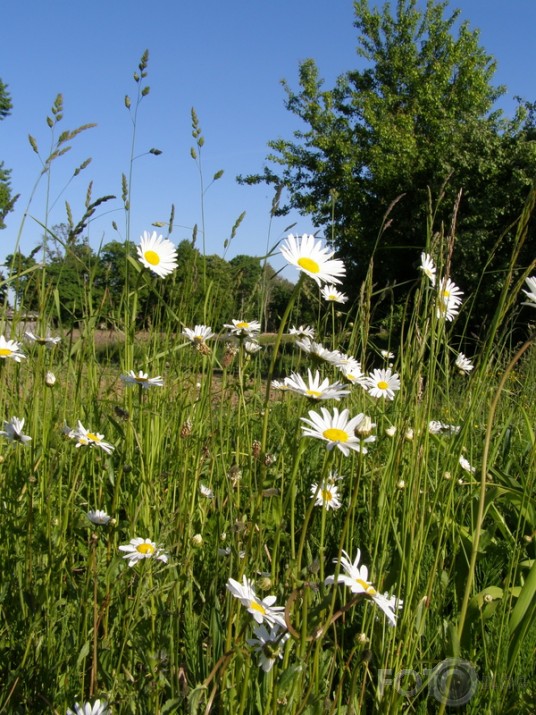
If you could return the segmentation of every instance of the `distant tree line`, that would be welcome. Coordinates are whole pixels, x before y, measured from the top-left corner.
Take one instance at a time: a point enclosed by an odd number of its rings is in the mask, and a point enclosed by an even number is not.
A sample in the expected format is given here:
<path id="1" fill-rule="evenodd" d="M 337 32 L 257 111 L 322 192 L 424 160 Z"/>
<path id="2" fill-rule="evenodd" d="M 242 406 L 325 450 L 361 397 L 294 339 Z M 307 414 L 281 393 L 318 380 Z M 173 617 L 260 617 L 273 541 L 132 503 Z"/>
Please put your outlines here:
<path id="1" fill-rule="evenodd" d="M 177 247 L 178 269 L 166 278 L 157 280 L 145 270 L 140 274 L 128 260 L 128 256 L 136 259 L 135 243 L 115 240 L 107 243 L 96 253 L 85 238 L 80 236 L 70 237 L 67 225 L 55 226 L 49 237 L 27 255 L 20 252 L 7 256 L 5 263 L 12 299 L 23 311 L 48 312 L 51 320 L 57 319 L 64 325 L 73 325 L 89 315 L 97 316 L 100 323 L 112 328 L 122 325 L 128 296 L 136 292 L 137 320 L 139 329 L 149 327 L 168 306 L 187 325 L 211 321 L 215 330 L 233 318 L 261 319 L 264 330 L 276 330 L 293 288 L 291 282 L 277 275 L 271 265 L 254 256 L 239 255 L 227 261 L 217 255 L 203 255 L 191 241 L 183 240 Z"/>

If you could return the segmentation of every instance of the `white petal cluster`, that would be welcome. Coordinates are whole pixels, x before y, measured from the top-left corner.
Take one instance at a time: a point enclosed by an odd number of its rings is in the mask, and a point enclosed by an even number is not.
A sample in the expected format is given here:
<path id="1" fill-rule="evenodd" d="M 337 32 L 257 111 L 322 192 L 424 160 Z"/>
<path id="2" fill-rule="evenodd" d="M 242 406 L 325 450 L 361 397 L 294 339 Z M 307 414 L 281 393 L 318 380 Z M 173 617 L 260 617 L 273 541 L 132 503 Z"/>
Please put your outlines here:
<path id="1" fill-rule="evenodd" d="M 276 596 L 268 596 L 264 599 L 260 599 L 255 592 L 251 581 L 244 575 L 242 580 L 242 584 L 231 578 L 228 579 L 226 586 L 230 593 L 242 603 L 258 624 L 265 622 L 272 626 L 276 624 L 283 628 L 286 628 L 284 616 L 284 607 L 275 606 Z"/>
<path id="2" fill-rule="evenodd" d="M 172 242 L 153 231 L 150 235 L 146 230 L 140 240 L 140 244 L 137 248 L 138 257 L 141 263 L 161 278 L 165 277 L 173 272 L 177 267 L 177 250 Z"/>
<path id="3" fill-rule="evenodd" d="M 125 553 L 124 559 L 128 559 L 128 566 L 132 567 L 142 560 L 150 558 L 154 558 L 167 564 L 168 556 L 154 542 L 147 538 L 136 537 L 130 540 L 129 544 L 119 546 L 119 550 Z"/>
<path id="4" fill-rule="evenodd" d="M 401 608 L 403 602 L 397 598 L 378 593 L 372 584 L 368 580 L 368 568 L 364 565 L 359 566 L 359 563 L 361 554 L 358 548 L 356 557 L 353 563 L 347 553 L 343 551 L 340 560 L 334 559 L 334 563 L 340 564 L 345 573 L 327 577 L 325 580 L 326 585 L 342 583 L 350 588 L 351 592 L 357 594 L 364 594 L 373 600 L 380 609 L 384 612 L 388 619 L 389 624 L 393 626 L 396 625 L 396 614 L 395 609 Z"/>
<path id="5" fill-rule="evenodd" d="M 319 286 L 323 283 L 341 283 L 340 277 L 345 275 L 346 271 L 344 264 L 341 260 L 333 259 L 334 252 L 323 246 L 321 242 L 312 235 L 303 234 L 301 239 L 290 234 L 281 247 L 281 252 L 285 259 L 299 270 L 312 278 Z"/>

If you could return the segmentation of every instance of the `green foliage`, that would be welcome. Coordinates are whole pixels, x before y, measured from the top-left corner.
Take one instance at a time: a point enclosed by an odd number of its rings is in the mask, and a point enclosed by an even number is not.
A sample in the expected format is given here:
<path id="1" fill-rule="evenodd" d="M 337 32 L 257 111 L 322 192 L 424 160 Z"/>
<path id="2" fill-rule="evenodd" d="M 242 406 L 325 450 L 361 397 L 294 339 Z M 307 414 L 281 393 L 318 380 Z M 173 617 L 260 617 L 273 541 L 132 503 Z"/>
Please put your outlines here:
<path id="1" fill-rule="evenodd" d="M 177 247 L 178 270 L 166 280 L 156 283 L 147 276 L 143 279 L 130 266 L 127 258 L 136 259 L 136 245 L 131 242 L 110 241 L 95 253 L 81 233 L 63 224 L 55 227 L 44 236 L 43 243 L 26 256 L 19 252 L 7 256 L 8 277 L 16 298 L 17 305 L 27 311 L 39 311 L 55 294 L 57 308 L 52 318 L 70 326 L 79 322 L 87 312 L 88 300 L 93 312 L 98 310 L 100 323 L 117 328 L 122 326 L 126 295 L 136 294 L 138 309 L 135 322 L 138 329 L 146 328 L 155 321 L 157 312 L 168 306 L 184 325 L 207 322 L 207 301 L 219 307 L 218 311 L 211 311 L 216 325 L 228 321 L 230 317 L 256 319 L 263 310 L 268 328 L 276 326 L 292 290 L 292 284 L 276 275 L 269 263 L 262 269 L 260 258 L 239 256 L 228 262 L 216 255 L 203 256 L 189 241 L 183 240 Z"/>
<path id="2" fill-rule="evenodd" d="M 412 274 L 430 234 L 455 224 L 456 248 L 451 264 L 464 289 L 477 285 L 476 278 L 482 276 L 478 297 L 479 322 L 492 311 L 506 270 L 515 232 L 510 228 L 520 214 L 529 189 L 536 176 L 536 162 L 531 125 L 526 122 L 527 107 L 521 105 L 515 118 L 509 121 L 492 108 L 504 90 L 491 85 L 496 64 L 480 45 L 478 33 L 465 22 L 458 26 L 459 10 L 447 14 L 447 3 L 429 0 L 421 11 L 414 0 L 398 0 L 394 6 L 370 7 L 368 0 L 354 2 L 358 40 L 357 53 L 365 67 L 342 74 L 332 89 L 325 89 L 314 59 L 300 63 L 298 92 L 283 81 L 287 107 L 303 124 L 292 140 L 280 139 L 268 142 L 272 150 L 263 174 L 238 179 L 247 183 L 267 182 L 286 189 L 289 198 L 278 214 L 294 208 L 311 217 L 315 225 L 321 227 L 350 267 L 346 289 L 356 297 L 356 287 L 365 278 L 370 261 L 374 259 L 374 282 L 380 286 L 405 282 Z M 528 243 L 519 260 L 526 266 L 532 259 Z M 434 208 L 433 222 L 429 226 L 430 202 Z M 450 262 L 450 254 L 440 258 Z"/>
<path id="3" fill-rule="evenodd" d="M 10 178 L 11 170 L 4 168 L 4 162 L 0 160 L 0 229 L 5 228 L 4 220 L 6 216 L 13 208 L 18 196 L 12 196 L 10 184 Z M 6 85 L 0 78 L 0 121 L 6 118 L 10 114 L 12 107 L 11 99 Z"/>

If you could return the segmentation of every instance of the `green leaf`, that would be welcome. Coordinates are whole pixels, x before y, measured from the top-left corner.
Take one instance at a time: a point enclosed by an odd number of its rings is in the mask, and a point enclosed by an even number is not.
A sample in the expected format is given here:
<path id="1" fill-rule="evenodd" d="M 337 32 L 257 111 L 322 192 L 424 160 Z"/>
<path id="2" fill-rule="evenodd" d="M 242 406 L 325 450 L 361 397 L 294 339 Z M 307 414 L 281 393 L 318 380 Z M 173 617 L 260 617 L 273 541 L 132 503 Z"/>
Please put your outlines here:
<path id="1" fill-rule="evenodd" d="M 509 669 L 513 668 L 518 654 L 523 644 L 523 642 L 531 626 L 536 619 L 536 563 L 534 563 L 520 592 L 516 603 L 512 611 L 508 625 L 508 629 L 510 636 L 509 661 Z"/>

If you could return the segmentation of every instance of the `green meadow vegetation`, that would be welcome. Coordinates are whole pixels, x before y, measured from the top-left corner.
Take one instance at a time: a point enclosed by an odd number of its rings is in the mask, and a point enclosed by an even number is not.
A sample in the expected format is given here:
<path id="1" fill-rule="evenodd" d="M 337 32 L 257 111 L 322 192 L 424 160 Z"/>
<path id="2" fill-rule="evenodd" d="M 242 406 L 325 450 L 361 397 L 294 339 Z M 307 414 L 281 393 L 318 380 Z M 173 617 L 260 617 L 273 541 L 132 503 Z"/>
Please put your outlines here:
<path id="1" fill-rule="evenodd" d="M 86 195 L 85 214 L 74 218 L 68 203 L 64 225 L 51 227 L 41 218 L 42 243 L 27 257 L 15 245 L 5 268 L 0 345 L 0 508 L 0 713 L 166 713 L 295 714 L 533 713 L 536 700 L 536 262 L 529 255 L 536 190 L 523 180 L 524 197 L 502 243 L 489 236 L 498 265 L 483 261 L 473 279 L 457 272 L 459 203 L 452 197 L 448 222 L 440 214 L 449 197 L 430 191 L 424 201 L 422 231 L 402 261 L 404 285 L 400 293 L 378 271 L 384 237 L 396 216 L 393 205 L 380 219 L 358 283 L 348 224 L 329 222 L 331 243 L 311 235 L 281 237 L 263 258 L 206 256 L 203 225 L 189 241 L 173 244 L 174 209 L 168 222 L 136 235 L 129 219 L 137 111 L 149 93 L 147 52 L 134 73 L 135 96 L 124 101 L 133 121 L 133 151 L 122 185 L 124 237 L 94 250 L 85 239 L 87 222 L 112 198 Z M 30 146 L 42 159 L 41 181 L 50 181 L 69 144 L 91 125 L 63 131 L 63 100 L 57 97 L 48 120 L 52 147 L 45 157 L 32 136 Z M 192 109 L 193 158 L 202 174 L 203 137 L 198 117 Z M 269 264 L 279 252 L 294 271 L 295 283 L 280 277 Z M 281 210 L 279 186 L 268 222 Z M 240 228 L 239 216 L 224 249 Z"/>

